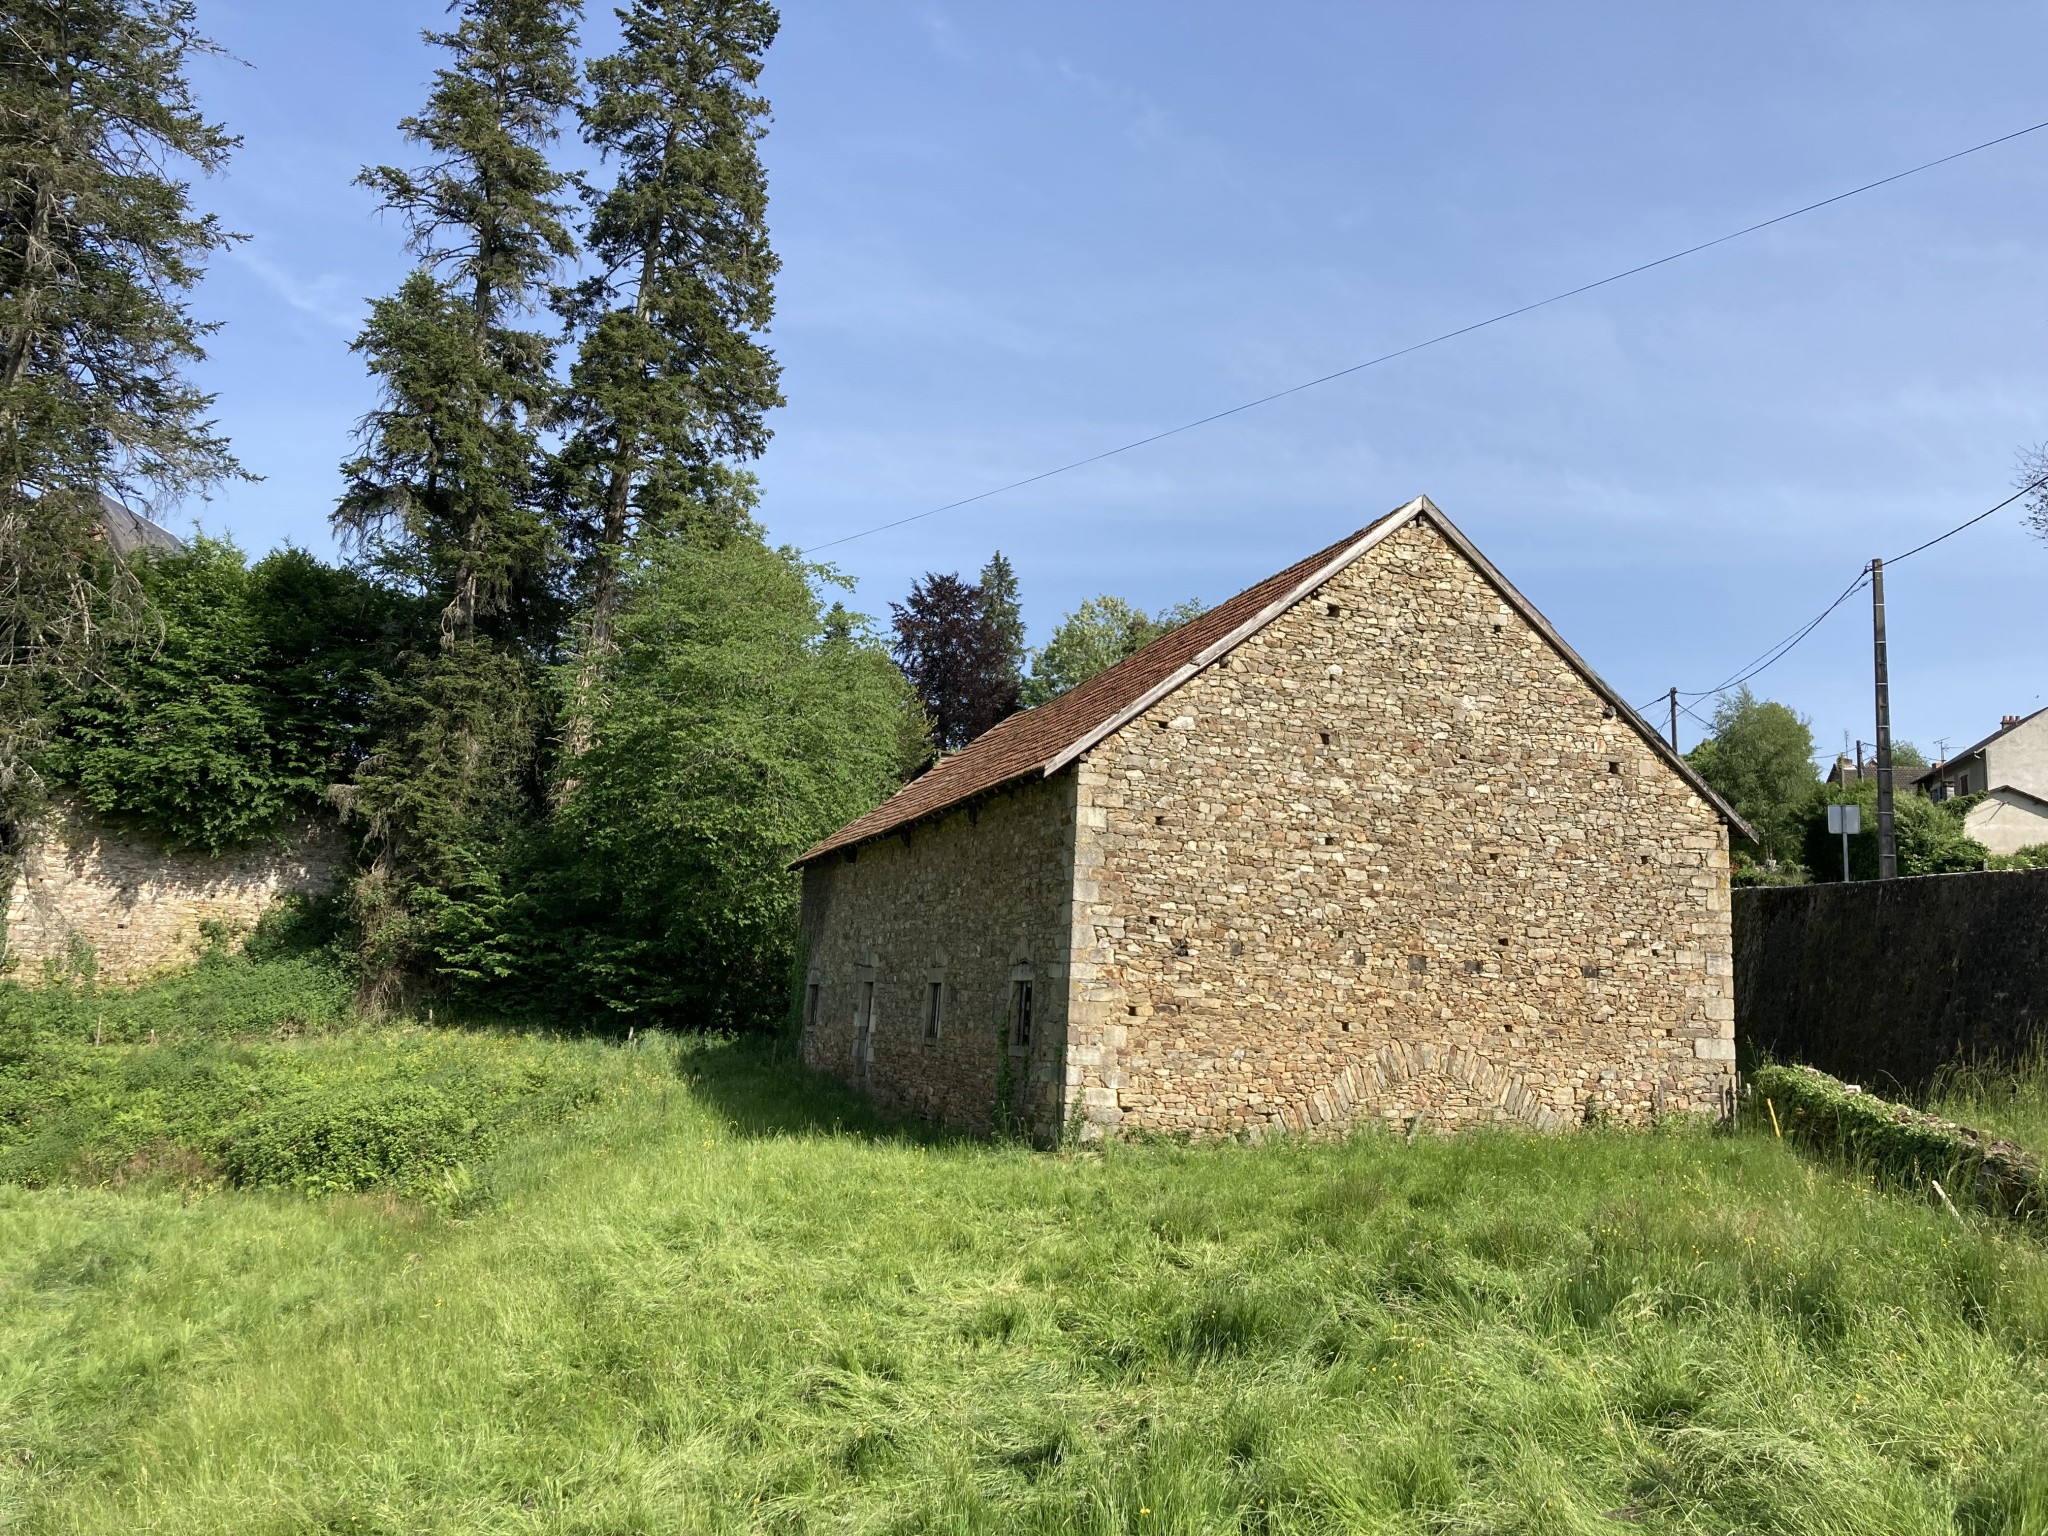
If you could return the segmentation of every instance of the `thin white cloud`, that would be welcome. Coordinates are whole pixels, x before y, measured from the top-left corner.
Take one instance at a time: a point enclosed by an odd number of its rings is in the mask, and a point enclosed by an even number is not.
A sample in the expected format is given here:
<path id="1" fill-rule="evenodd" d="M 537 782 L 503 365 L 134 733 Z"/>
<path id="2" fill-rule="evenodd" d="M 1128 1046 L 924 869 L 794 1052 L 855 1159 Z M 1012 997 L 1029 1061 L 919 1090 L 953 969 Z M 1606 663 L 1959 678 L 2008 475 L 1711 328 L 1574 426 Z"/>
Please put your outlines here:
<path id="1" fill-rule="evenodd" d="M 337 331 L 351 333 L 361 324 L 362 302 L 351 280 L 342 274 L 329 272 L 306 279 L 282 268 L 249 245 L 234 247 L 233 258 L 293 309 Z"/>

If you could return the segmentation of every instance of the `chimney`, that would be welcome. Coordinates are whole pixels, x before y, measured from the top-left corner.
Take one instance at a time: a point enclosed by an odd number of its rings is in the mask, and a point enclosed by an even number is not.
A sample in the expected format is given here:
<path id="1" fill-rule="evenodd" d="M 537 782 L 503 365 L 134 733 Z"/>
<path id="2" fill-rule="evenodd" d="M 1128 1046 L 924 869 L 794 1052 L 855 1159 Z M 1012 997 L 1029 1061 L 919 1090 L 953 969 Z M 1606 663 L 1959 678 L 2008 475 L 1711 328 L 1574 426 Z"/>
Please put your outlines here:
<path id="1" fill-rule="evenodd" d="M 2021 722 L 2023 717 L 2015 715 L 2006 715 L 2001 717 L 2000 732 L 2008 731 Z"/>

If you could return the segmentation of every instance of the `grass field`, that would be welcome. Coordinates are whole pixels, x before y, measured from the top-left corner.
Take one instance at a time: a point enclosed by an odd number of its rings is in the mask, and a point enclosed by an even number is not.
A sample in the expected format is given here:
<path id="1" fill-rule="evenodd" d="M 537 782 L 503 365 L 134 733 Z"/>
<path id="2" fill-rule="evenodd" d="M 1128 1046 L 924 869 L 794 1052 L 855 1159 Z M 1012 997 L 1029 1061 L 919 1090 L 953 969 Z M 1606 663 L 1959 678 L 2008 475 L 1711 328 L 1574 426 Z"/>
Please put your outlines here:
<path id="1" fill-rule="evenodd" d="M 431 1069 L 458 1099 L 472 1080 L 574 1083 L 573 1094 L 511 1104 L 464 1171 L 462 1199 L 236 1186 L 200 1163 L 93 1161 L 41 1188 L 0 1184 L 0 1531 L 75 1532 L 1603 1532 L 2048 1533 L 2048 1258 L 2039 1239 L 1874 1190 L 1761 1136 L 1682 1131 L 1189 1149 L 1160 1143 L 1065 1155 L 935 1139 L 878 1123 L 840 1089 L 805 1077 L 765 1043 L 643 1041 L 635 1045 L 468 1035 Z M 244 1046 L 296 1083 L 420 1048 L 417 1032 L 348 1030 Z M 120 1071 L 98 1067 L 110 1112 L 129 1104 Z M 98 1046 L 129 1061 L 182 1044 Z"/>

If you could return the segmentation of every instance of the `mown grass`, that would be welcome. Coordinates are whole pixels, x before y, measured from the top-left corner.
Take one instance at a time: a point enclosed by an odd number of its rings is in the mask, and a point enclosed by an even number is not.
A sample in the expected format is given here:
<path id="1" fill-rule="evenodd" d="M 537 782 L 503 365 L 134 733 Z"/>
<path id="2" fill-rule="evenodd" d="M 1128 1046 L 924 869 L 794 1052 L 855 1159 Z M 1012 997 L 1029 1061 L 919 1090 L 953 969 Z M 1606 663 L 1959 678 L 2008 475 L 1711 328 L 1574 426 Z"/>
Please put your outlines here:
<path id="1" fill-rule="evenodd" d="M 577 1116 L 506 1139 L 480 1173 L 490 1198 L 453 1211 L 381 1193 L 331 1198 L 158 1182 L 0 1189 L 0 1529 L 64 1532 L 975 1532 L 1700 1531 L 2041 1533 L 2048 1530 L 2048 1263 L 2036 1238 L 1871 1189 L 1761 1137 L 1670 1131 L 1197 1149 L 1161 1144 L 1052 1155 L 901 1131 L 758 1043 L 569 1044 L 599 1087 Z M 481 1037 L 509 1055 L 537 1042 Z"/>

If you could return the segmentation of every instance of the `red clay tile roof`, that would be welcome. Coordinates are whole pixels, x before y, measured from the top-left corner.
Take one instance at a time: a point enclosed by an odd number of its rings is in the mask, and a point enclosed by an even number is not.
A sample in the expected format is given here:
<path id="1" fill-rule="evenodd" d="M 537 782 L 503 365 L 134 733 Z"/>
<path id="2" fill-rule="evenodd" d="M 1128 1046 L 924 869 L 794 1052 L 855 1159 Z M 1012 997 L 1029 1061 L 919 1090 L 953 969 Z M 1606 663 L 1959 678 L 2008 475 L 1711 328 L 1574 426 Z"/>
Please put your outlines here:
<path id="1" fill-rule="evenodd" d="M 1368 539 L 1374 542 L 1414 516 L 1426 516 L 1451 539 L 1597 690 L 1602 693 L 1731 825 L 1748 835 L 1747 825 L 1581 659 L 1426 498 L 1421 497 L 1233 597 L 1046 704 L 1009 717 L 798 858 L 798 866 L 902 828 L 1016 780 L 1053 772 L 1105 735 L 1135 706 L 1150 706 L 1148 696 L 1173 682 L 1177 673 L 1205 665 L 1223 655 L 1203 655 L 1243 629 L 1254 633 L 1267 609 Z"/>

